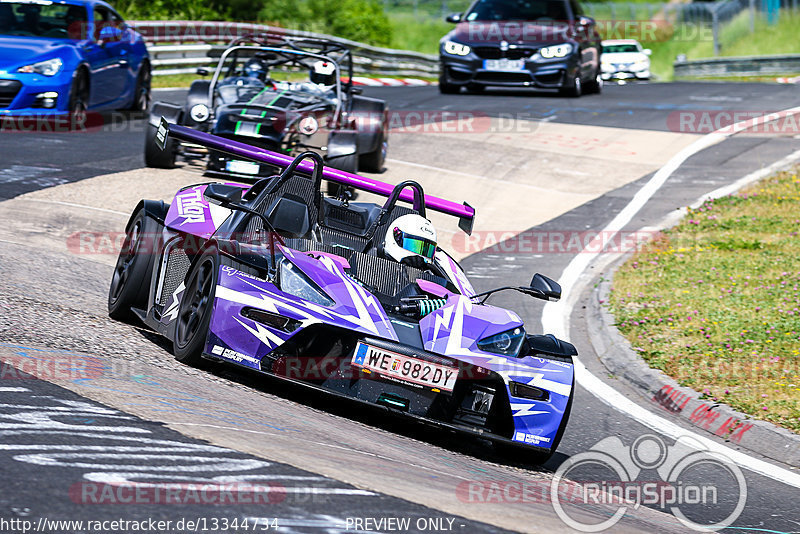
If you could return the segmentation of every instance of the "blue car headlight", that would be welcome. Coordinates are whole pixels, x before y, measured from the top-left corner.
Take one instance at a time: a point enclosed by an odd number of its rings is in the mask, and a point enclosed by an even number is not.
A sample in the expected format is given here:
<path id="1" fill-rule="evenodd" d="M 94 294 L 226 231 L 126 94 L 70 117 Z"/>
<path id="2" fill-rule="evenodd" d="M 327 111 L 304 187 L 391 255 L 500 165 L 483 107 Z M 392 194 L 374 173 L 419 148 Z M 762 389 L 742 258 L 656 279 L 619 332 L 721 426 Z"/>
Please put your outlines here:
<path id="1" fill-rule="evenodd" d="M 23 73 L 35 73 L 50 77 L 54 76 L 59 73 L 63 65 L 63 61 L 59 58 L 51 59 L 24 66 L 18 69 L 18 72 Z"/>
<path id="2" fill-rule="evenodd" d="M 279 280 L 280 278 L 280 289 L 284 292 L 292 295 L 323 306 L 330 306 L 335 303 L 326 293 L 295 265 L 288 260 L 284 259 L 280 263 Z"/>
<path id="3" fill-rule="evenodd" d="M 565 57 L 571 53 L 574 47 L 569 43 L 565 43 L 563 44 L 545 47 L 539 50 L 539 54 L 542 58 L 547 59 L 560 58 Z"/>
<path id="4" fill-rule="evenodd" d="M 470 46 L 452 41 L 446 40 L 443 46 L 444 51 L 448 54 L 460 56 L 465 56 L 469 54 L 471 50 Z"/>
<path id="5" fill-rule="evenodd" d="M 525 337 L 525 333 L 523 327 L 519 327 L 496 334 L 478 341 L 477 345 L 479 349 L 487 352 L 509 356 L 516 357 L 521 349 Z"/>

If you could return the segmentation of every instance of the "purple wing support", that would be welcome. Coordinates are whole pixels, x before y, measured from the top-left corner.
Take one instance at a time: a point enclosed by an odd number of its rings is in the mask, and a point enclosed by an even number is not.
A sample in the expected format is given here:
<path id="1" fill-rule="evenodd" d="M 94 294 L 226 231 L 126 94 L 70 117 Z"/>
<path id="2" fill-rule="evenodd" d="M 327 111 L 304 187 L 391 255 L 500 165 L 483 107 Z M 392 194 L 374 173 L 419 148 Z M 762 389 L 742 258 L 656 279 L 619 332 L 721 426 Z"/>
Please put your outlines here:
<path id="1" fill-rule="evenodd" d="M 186 127 L 168 123 L 163 117 L 156 135 L 156 142 L 163 151 L 170 136 L 183 141 L 197 144 L 241 158 L 285 168 L 293 162 L 292 157 L 199 131 Z M 393 188 L 391 184 L 328 167 L 324 167 L 322 174 L 324 178 L 340 184 L 387 197 L 391 195 Z M 466 234 L 471 234 L 476 210 L 465 202 L 461 204 L 425 194 L 426 208 L 459 218 L 459 226 Z M 311 174 L 314 165 L 307 161 L 302 161 L 297 168 Z M 413 203 L 413 194 L 408 190 L 403 190 L 399 199 Z"/>

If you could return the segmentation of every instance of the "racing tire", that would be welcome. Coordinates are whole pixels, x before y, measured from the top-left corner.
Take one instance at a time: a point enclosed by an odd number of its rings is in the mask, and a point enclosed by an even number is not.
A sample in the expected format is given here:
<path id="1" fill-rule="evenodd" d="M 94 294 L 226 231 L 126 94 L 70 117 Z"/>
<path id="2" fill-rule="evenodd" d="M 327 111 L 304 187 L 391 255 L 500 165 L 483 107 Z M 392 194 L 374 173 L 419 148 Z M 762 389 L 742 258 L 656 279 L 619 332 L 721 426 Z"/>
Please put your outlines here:
<path id="1" fill-rule="evenodd" d="M 134 97 L 130 107 L 127 110 L 134 114 L 146 113 L 149 108 L 151 99 L 151 93 L 152 73 L 149 63 L 143 62 L 137 75 L 136 84 L 134 91 Z"/>
<path id="2" fill-rule="evenodd" d="M 456 94 L 460 92 L 460 86 L 448 83 L 444 77 L 440 76 L 438 85 L 440 94 Z"/>
<path id="3" fill-rule="evenodd" d="M 90 88 L 88 76 L 85 70 L 81 68 L 77 70 L 73 78 L 70 90 L 68 104 L 68 112 L 73 121 L 77 123 L 82 122 L 85 118 L 86 113 L 88 109 L 89 99 L 89 92 Z"/>
<path id="4" fill-rule="evenodd" d="M 580 97 L 583 93 L 583 86 L 582 81 L 579 74 L 574 76 L 569 84 L 558 91 L 561 96 L 572 98 L 576 98 Z"/>
<path id="5" fill-rule="evenodd" d="M 220 260 L 218 252 L 215 247 L 210 247 L 201 255 L 190 270 L 186 278 L 185 287 L 178 310 L 173 341 L 173 352 L 176 359 L 181 362 L 189 365 L 196 366 L 202 362 L 202 355 L 209 329 L 214 303 Z"/>
<path id="6" fill-rule="evenodd" d="M 384 166 L 388 150 L 388 124 L 385 118 L 382 122 L 380 130 L 377 134 L 376 145 L 376 150 L 359 156 L 358 161 L 357 170 L 362 170 L 366 172 L 379 173 L 383 171 Z"/>
<path id="7" fill-rule="evenodd" d="M 336 169 L 355 174 L 359 171 L 359 158 L 357 154 L 351 154 L 349 155 L 331 158 L 326 161 L 326 165 Z M 342 187 L 334 182 L 328 181 L 327 186 L 327 192 L 328 196 L 336 197 L 340 196 Z M 355 191 L 351 188 L 349 188 L 354 197 L 351 198 L 355 198 Z"/>
<path id="8" fill-rule="evenodd" d="M 131 322 L 135 317 L 132 308 L 146 309 L 152 273 L 154 264 L 155 250 L 154 244 L 160 231 L 159 223 L 147 216 L 143 209 L 137 212 L 128 230 L 115 266 L 109 291 L 108 300 L 108 314 L 113 319 L 125 322 Z"/>
<path id="9" fill-rule="evenodd" d="M 148 123 L 146 131 L 144 153 L 145 163 L 147 167 L 156 168 L 171 169 L 175 167 L 177 149 L 175 143 L 174 139 L 168 139 L 165 149 L 161 150 L 155 143 L 156 135 L 158 127 Z"/>
<path id="10" fill-rule="evenodd" d="M 587 82 L 584 86 L 584 94 L 601 94 L 603 88 L 604 82 L 598 69 L 595 77 L 593 81 Z"/>

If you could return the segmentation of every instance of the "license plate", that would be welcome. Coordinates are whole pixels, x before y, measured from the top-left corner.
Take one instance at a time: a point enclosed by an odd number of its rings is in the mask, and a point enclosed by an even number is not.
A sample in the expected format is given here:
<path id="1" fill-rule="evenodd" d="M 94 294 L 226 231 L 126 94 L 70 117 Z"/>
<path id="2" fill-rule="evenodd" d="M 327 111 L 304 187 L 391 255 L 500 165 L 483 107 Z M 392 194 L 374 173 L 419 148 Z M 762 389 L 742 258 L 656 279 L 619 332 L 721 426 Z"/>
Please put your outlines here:
<path id="1" fill-rule="evenodd" d="M 354 366 L 374 372 L 381 376 L 399 381 L 437 389 L 441 391 L 451 392 L 457 379 L 458 369 L 442 365 L 378 348 L 359 342 L 351 362 Z"/>
<path id="2" fill-rule="evenodd" d="M 259 164 L 251 162 L 234 160 L 226 162 L 226 170 L 230 172 L 241 174 L 256 175 L 259 173 L 260 168 Z"/>
<path id="3" fill-rule="evenodd" d="M 524 70 L 525 61 L 523 60 L 498 59 L 496 60 L 484 60 L 484 69 L 496 71 L 515 71 Z"/>

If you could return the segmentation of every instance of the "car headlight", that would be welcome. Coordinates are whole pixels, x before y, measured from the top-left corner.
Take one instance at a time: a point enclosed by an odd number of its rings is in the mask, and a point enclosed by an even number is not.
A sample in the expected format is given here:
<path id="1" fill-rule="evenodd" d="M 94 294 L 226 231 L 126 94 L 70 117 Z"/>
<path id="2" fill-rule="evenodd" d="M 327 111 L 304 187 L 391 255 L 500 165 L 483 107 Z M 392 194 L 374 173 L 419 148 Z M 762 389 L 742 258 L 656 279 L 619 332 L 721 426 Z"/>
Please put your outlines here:
<path id="1" fill-rule="evenodd" d="M 285 259 L 280 262 L 280 289 L 284 292 L 292 295 L 323 306 L 330 306 L 335 303 L 326 293 L 295 265 L 288 260 Z"/>
<path id="2" fill-rule="evenodd" d="M 190 110 L 190 116 L 194 121 L 199 123 L 204 122 L 210 117 L 210 109 L 204 104 L 195 104 Z"/>
<path id="3" fill-rule="evenodd" d="M 47 60 L 24 66 L 18 69 L 18 72 L 23 73 L 34 73 L 41 74 L 45 76 L 55 76 L 60 71 L 63 64 L 62 60 L 59 58 L 52 58 L 54 59 Z"/>
<path id="4" fill-rule="evenodd" d="M 481 340 L 477 344 L 478 348 L 484 351 L 497 354 L 516 357 L 520 350 L 525 337 L 525 333 L 523 327 L 519 327 L 499 333 Z"/>
<path id="5" fill-rule="evenodd" d="M 548 59 L 565 57 L 571 53 L 573 49 L 572 45 L 568 43 L 563 44 L 545 47 L 540 49 L 539 52 L 542 58 Z"/>
<path id="6" fill-rule="evenodd" d="M 467 45 L 463 44 L 452 41 L 444 41 L 444 51 L 449 54 L 453 55 L 464 56 L 468 55 L 472 49 Z"/>

